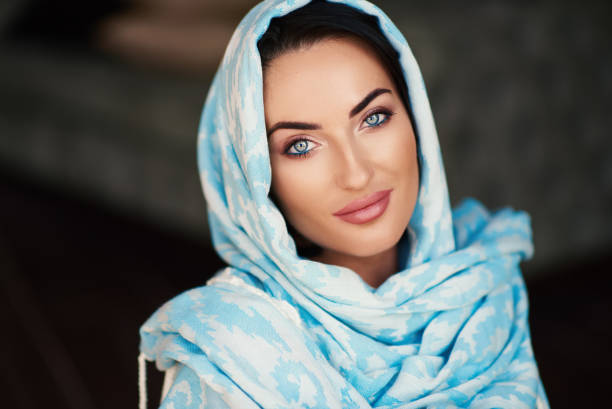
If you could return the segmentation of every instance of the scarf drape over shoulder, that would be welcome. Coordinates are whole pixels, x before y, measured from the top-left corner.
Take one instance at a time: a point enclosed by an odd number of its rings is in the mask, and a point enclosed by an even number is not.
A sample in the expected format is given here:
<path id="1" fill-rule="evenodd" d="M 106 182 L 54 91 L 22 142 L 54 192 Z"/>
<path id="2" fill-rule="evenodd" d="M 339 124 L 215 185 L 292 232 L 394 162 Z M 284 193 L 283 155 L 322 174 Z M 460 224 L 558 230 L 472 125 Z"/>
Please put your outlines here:
<path id="1" fill-rule="evenodd" d="M 384 13 L 366 1 L 350 0 L 343 2 L 378 18 L 382 31 L 400 55 L 419 145 L 421 183 L 416 205 L 401 254 L 401 269 L 375 290 L 351 270 L 300 258 L 282 215 L 269 198 L 271 174 L 263 107 L 262 72 L 257 42 L 272 20 L 308 3 L 304 0 L 263 2 L 248 13 L 235 32 L 210 89 L 202 115 L 198 143 L 198 159 L 214 247 L 229 266 L 202 287 L 185 292 L 162 306 L 141 328 L 141 352 L 161 370 L 173 369 L 176 374 L 162 402 L 162 408 L 234 407 L 239 408 L 446 408 L 453 407 L 488 408 L 548 408 L 532 351 L 527 318 L 527 296 L 518 263 L 533 254 L 529 216 L 509 209 L 490 213 L 474 199 L 466 200 L 451 211 L 437 136 L 422 77 L 406 40 Z"/>

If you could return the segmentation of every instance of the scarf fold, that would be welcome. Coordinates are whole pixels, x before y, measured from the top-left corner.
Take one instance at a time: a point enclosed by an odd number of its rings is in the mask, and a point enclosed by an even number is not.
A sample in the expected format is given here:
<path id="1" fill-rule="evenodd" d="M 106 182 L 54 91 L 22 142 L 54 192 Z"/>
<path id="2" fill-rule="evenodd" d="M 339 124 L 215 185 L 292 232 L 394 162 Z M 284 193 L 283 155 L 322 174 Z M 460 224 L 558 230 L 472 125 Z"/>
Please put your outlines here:
<path id="1" fill-rule="evenodd" d="M 459 407 L 548 408 L 532 351 L 527 318 L 527 297 L 518 262 L 533 255 L 529 216 L 506 208 L 492 214 L 474 199 L 465 200 L 452 211 L 435 126 L 420 71 L 403 36 L 383 12 L 366 1 L 350 0 L 342 2 L 377 17 L 382 30 L 399 54 L 409 93 L 421 167 L 418 200 L 404 239 L 400 270 L 375 290 L 351 270 L 299 258 L 282 214 L 269 199 L 271 173 L 263 109 L 262 71 L 256 43 L 272 19 L 305 5 L 307 0 L 263 2 L 250 11 L 235 31 L 206 100 L 199 129 L 198 160 L 215 251 L 229 264 L 203 287 L 189 290 L 163 305 L 141 328 L 141 352 L 161 370 L 179 368 L 161 407 L 198 407 L 437 408 Z"/>

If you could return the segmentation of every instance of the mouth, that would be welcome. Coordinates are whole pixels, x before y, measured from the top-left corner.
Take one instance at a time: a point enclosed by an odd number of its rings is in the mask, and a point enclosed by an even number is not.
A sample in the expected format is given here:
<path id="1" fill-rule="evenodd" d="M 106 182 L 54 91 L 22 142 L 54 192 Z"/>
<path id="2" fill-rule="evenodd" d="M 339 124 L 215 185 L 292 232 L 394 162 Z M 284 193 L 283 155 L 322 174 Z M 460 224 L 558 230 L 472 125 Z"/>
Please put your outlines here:
<path id="1" fill-rule="evenodd" d="M 391 193 L 393 189 L 389 189 L 376 192 L 363 198 L 359 199 L 353 201 L 343 208 L 332 214 L 335 216 L 347 222 L 354 224 L 363 224 L 373 220 L 381 216 L 385 211 L 389 203 Z"/>

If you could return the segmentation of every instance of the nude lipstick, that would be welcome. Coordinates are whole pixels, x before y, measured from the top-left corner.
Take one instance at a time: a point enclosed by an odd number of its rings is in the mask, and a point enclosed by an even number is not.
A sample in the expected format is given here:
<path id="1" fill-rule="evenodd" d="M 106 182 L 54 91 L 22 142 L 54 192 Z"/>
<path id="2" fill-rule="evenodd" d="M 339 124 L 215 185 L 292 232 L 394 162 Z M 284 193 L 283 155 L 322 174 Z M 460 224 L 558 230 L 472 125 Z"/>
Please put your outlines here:
<path id="1" fill-rule="evenodd" d="M 389 189 L 376 192 L 360 199 L 355 200 L 333 214 L 334 215 L 347 222 L 354 224 L 363 224 L 373 220 L 381 216 L 385 211 L 389 203 L 390 198 L 390 194 L 393 189 Z"/>

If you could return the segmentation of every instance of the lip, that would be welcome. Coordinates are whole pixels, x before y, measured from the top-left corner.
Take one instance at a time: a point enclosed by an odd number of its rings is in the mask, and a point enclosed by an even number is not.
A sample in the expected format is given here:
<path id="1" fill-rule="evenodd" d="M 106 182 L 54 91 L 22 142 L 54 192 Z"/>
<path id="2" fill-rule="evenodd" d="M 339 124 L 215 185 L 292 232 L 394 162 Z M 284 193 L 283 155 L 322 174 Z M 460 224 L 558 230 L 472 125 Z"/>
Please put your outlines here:
<path id="1" fill-rule="evenodd" d="M 347 222 L 355 224 L 362 224 L 373 220 L 381 216 L 385 211 L 388 205 L 391 193 L 393 189 L 389 189 L 376 192 L 365 197 L 353 201 L 343 208 L 332 214 Z"/>

